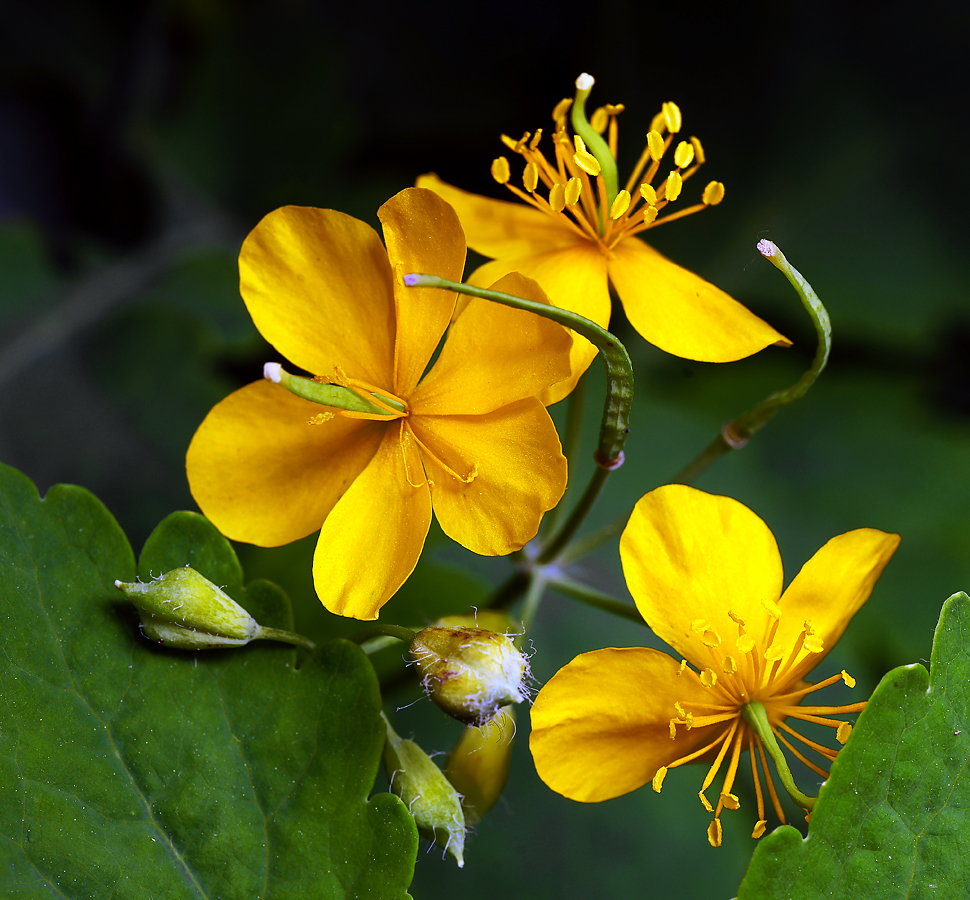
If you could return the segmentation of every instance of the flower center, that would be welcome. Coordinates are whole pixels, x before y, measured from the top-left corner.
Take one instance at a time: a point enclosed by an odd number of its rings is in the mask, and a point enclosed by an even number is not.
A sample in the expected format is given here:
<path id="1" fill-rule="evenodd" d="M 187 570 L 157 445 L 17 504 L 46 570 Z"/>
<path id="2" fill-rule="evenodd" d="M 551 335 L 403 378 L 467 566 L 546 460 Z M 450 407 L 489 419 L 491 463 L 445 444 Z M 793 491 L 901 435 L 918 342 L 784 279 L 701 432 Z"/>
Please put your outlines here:
<path id="1" fill-rule="evenodd" d="M 680 196 L 683 185 L 705 162 L 703 147 L 696 137 L 677 142 L 669 172 L 658 180 L 662 159 L 671 162 L 670 150 L 681 127 L 681 113 L 676 104 L 668 101 L 653 119 L 644 150 L 623 189 L 616 191 L 617 118 L 624 105 L 608 105 L 598 108 L 587 122 L 584 105 L 593 81 L 588 75 L 579 77 L 575 101 L 565 98 L 551 113 L 555 124 L 552 162 L 539 148 L 542 128 L 517 140 L 503 134 L 502 143 L 525 160 L 521 189 L 512 183 L 509 162 L 503 155 L 492 162 L 491 176 L 522 200 L 550 216 L 582 238 L 596 243 L 607 255 L 620 240 L 693 213 L 723 200 L 724 186 L 719 182 L 711 181 L 704 190 L 701 203 L 672 212 L 661 213 Z M 573 106 L 573 132 L 585 131 L 587 140 L 578 133 L 570 134 L 566 119 Z M 597 136 L 608 132 L 607 141 Z"/>

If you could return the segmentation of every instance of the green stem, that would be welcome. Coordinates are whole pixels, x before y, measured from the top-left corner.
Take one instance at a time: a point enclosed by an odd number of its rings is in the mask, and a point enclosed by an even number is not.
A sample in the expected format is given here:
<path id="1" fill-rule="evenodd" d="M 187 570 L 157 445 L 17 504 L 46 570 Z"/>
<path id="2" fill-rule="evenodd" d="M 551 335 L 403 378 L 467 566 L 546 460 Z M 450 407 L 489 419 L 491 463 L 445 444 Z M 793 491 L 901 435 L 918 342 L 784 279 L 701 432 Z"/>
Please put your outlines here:
<path id="1" fill-rule="evenodd" d="M 416 633 L 408 628 L 387 623 L 377 623 L 353 633 L 348 639 L 360 645 L 377 636 L 389 636 L 397 639 L 409 645 L 415 640 Z"/>
<path id="2" fill-rule="evenodd" d="M 800 806 L 809 811 L 814 807 L 816 799 L 801 792 L 796 786 L 785 757 L 776 739 L 768 719 L 765 707 L 759 702 L 749 702 L 742 707 L 742 714 L 746 721 L 751 725 L 774 764 L 777 772 L 790 797 Z"/>
<path id="3" fill-rule="evenodd" d="M 523 632 L 515 637 L 515 645 L 521 649 L 539 608 L 547 581 L 537 573 L 532 573 L 524 601 L 520 618 L 523 626 Z"/>
<path id="4" fill-rule="evenodd" d="M 555 533 L 538 557 L 538 563 L 545 564 L 554 561 L 575 533 L 598 498 L 611 472 L 609 468 L 597 466 L 583 496 L 559 531 Z"/>
<path id="5" fill-rule="evenodd" d="M 773 393 L 733 421 L 725 425 L 718 436 L 690 463 L 672 479 L 673 483 L 690 483 L 722 455 L 733 449 L 739 449 L 774 416 L 780 408 L 802 398 L 827 365 L 831 346 L 831 324 L 827 311 L 810 285 L 799 272 L 792 267 L 777 246 L 770 241 L 762 240 L 758 245 L 759 252 L 774 265 L 783 272 L 798 294 L 815 327 L 818 340 L 817 350 L 811 365 L 790 388 Z"/>
<path id="6" fill-rule="evenodd" d="M 258 640 L 263 639 L 283 642 L 298 646 L 310 651 L 316 649 L 316 644 L 311 640 L 302 635 L 284 630 L 259 626 L 253 639 Z"/>
<path id="7" fill-rule="evenodd" d="M 592 127 L 586 116 L 585 105 L 594 83 L 592 76 L 584 74 L 577 78 L 575 99 L 571 111 L 571 121 L 574 132 L 581 137 L 588 150 L 600 164 L 601 172 L 605 182 L 607 197 L 607 204 L 605 209 L 600 212 L 603 217 L 609 215 L 609 210 L 618 192 L 618 178 L 616 161 L 603 137 Z"/>
<path id="8" fill-rule="evenodd" d="M 582 435 L 583 413 L 586 388 L 586 374 L 584 373 L 567 399 L 567 414 L 563 438 L 563 454 L 572 465 L 576 460 Z M 560 499 L 560 503 L 547 514 L 544 520 L 544 527 L 547 533 L 555 531 L 565 511 L 564 501 Z M 571 485 L 567 484 L 567 494 Z"/>
<path id="9" fill-rule="evenodd" d="M 611 613 L 642 625 L 646 624 L 636 607 L 581 583 L 572 580 L 566 577 L 552 579 L 548 582 L 548 586 L 559 593 L 580 601 L 588 605 Z"/>
<path id="10" fill-rule="evenodd" d="M 557 561 L 560 566 L 564 568 L 569 566 L 585 557 L 603 545 L 621 534 L 630 518 L 632 508 L 628 512 L 588 535 L 570 544 L 559 556 Z"/>
<path id="11" fill-rule="evenodd" d="M 625 348 L 615 336 L 594 322 L 567 310 L 503 293 L 454 282 L 432 275 L 413 273 L 404 276 L 404 284 L 410 287 L 434 287 L 482 298 L 516 308 L 523 309 L 552 320 L 579 333 L 598 348 L 606 369 L 607 381 L 607 397 L 602 420 L 596 460 L 598 465 L 610 469 L 619 467 L 623 462 L 622 451 L 627 436 L 629 417 L 634 388 L 632 362 Z"/>

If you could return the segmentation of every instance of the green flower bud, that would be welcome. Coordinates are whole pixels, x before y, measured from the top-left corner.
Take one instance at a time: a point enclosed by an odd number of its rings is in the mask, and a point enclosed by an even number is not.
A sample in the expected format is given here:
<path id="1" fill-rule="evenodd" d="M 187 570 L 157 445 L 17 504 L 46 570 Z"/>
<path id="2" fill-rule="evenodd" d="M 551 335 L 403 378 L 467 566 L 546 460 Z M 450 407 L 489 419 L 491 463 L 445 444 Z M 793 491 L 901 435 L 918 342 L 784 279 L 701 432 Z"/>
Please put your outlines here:
<path id="1" fill-rule="evenodd" d="M 141 618 L 141 630 L 146 637 L 166 646 L 189 650 L 212 649 L 242 646 L 257 638 L 279 640 L 313 649 L 313 643 L 299 635 L 277 629 L 263 628 L 245 610 L 214 584 L 187 565 L 173 570 L 147 583 L 124 583 L 116 580 L 115 585 L 135 606 Z"/>
<path id="2" fill-rule="evenodd" d="M 398 735 L 382 712 L 387 734 L 383 758 L 391 789 L 407 806 L 416 823 L 420 835 L 434 842 L 443 844 L 446 852 L 454 857 L 459 867 L 464 866 L 463 856 L 465 829 L 465 820 L 459 795 L 438 767 L 415 742 L 403 739 Z"/>
<path id="3" fill-rule="evenodd" d="M 411 654 L 421 674 L 423 686 L 434 703 L 451 716 L 468 725 L 482 727 L 498 714 L 500 707 L 525 700 L 529 696 L 523 680 L 528 674 L 527 659 L 507 636 L 486 629 L 471 627 L 443 627 L 431 626 L 419 632 L 411 646 Z"/>
<path id="4" fill-rule="evenodd" d="M 498 716 L 482 728 L 466 727 L 458 743 L 450 755 L 445 768 L 446 777 L 460 794 L 466 825 L 474 825 L 495 805 L 504 790 L 508 777 L 512 745 L 515 734 L 514 707 L 510 706 L 500 710 Z"/>

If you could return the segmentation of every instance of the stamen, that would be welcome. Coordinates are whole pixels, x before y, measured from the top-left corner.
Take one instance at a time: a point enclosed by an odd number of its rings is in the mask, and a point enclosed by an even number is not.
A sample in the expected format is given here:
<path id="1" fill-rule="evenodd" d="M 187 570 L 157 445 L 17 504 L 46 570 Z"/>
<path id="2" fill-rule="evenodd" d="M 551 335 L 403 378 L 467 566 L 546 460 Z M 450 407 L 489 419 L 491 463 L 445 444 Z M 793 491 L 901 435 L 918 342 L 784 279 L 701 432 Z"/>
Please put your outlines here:
<path id="1" fill-rule="evenodd" d="M 724 659 L 721 664 L 722 669 L 728 676 L 736 674 L 738 667 L 736 662 L 732 656 L 728 655 Z"/>
<path id="2" fill-rule="evenodd" d="M 759 738 L 755 737 L 762 770 L 764 772 L 770 800 L 777 817 L 782 824 L 786 824 L 786 819 L 777 794 L 770 771 L 768 768 L 763 746 Z"/>
<path id="3" fill-rule="evenodd" d="M 529 145 L 529 150 L 535 151 L 541 138 L 543 132 L 541 128 L 538 128 Z"/>
<path id="4" fill-rule="evenodd" d="M 677 133 L 681 130 L 682 122 L 682 118 L 680 109 L 675 103 L 668 101 L 663 104 L 662 111 L 668 130 L 671 134 Z"/>
<path id="5" fill-rule="evenodd" d="M 722 806 L 732 810 L 737 810 L 740 805 L 738 797 L 731 792 L 736 776 L 741 752 L 745 729 L 738 732 L 733 743 L 731 760 L 721 789 L 717 813 L 718 815 Z"/>
<path id="6" fill-rule="evenodd" d="M 666 128 L 666 118 L 663 112 L 663 110 L 655 115 L 651 121 L 650 130 L 662 133 Z"/>
<path id="7" fill-rule="evenodd" d="M 661 793 L 662 786 L 668 770 L 666 766 L 661 766 L 653 776 L 652 783 L 653 790 L 657 793 Z"/>
<path id="8" fill-rule="evenodd" d="M 856 680 L 843 669 L 841 673 L 842 678 L 846 685 L 850 688 L 854 688 L 856 685 Z"/>
<path id="9" fill-rule="evenodd" d="M 610 209 L 610 218 L 616 220 L 625 215 L 631 204 L 631 195 L 625 190 L 621 190 L 617 195 Z"/>
<path id="10" fill-rule="evenodd" d="M 853 727 L 851 723 L 843 722 L 838 728 L 836 737 L 839 743 L 843 745 L 847 742 L 851 734 Z"/>
<path id="11" fill-rule="evenodd" d="M 658 162 L 662 158 L 665 148 L 664 139 L 658 130 L 651 130 L 647 135 L 647 147 L 649 154 L 653 161 Z"/>
<path id="12" fill-rule="evenodd" d="M 706 159 L 701 141 L 697 138 L 691 135 L 690 141 L 694 151 L 694 155 L 696 163 L 698 166 L 704 163 Z"/>
<path id="13" fill-rule="evenodd" d="M 725 756 L 739 727 L 740 719 L 736 715 L 730 728 L 723 739 L 722 745 L 702 784 L 702 792 L 708 788 L 713 781 L 723 762 Z"/>
<path id="14" fill-rule="evenodd" d="M 560 182 L 556 182 L 549 191 L 549 203 L 551 208 L 556 212 L 562 212 L 566 206 L 565 191 L 565 186 Z"/>
<path id="15" fill-rule="evenodd" d="M 308 420 L 307 424 L 312 425 L 317 425 L 326 423 L 335 418 L 335 413 L 331 412 L 322 412 L 313 416 Z"/>
<path id="16" fill-rule="evenodd" d="M 579 178 L 571 177 L 565 186 L 564 195 L 565 202 L 567 206 L 572 206 L 576 204 L 580 198 L 582 190 L 582 183 Z"/>
<path id="17" fill-rule="evenodd" d="M 399 446 L 405 471 L 406 478 L 410 486 L 414 488 L 420 488 L 427 484 L 430 488 L 431 482 L 427 475 L 426 471 L 423 471 L 424 477 L 422 481 L 413 481 L 409 466 L 409 458 L 411 455 L 408 451 L 409 445 L 413 434 L 409 428 L 405 428 L 402 420 L 399 436 Z"/>
<path id="18" fill-rule="evenodd" d="M 523 175 L 523 184 L 527 192 L 534 193 L 538 183 L 538 168 L 535 162 L 529 162 L 526 166 Z"/>
<path id="19" fill-rule="evenodd" d="M 758 817 L 758 822 L 755 827 L 755 832 L 761 825 L 761 833 L 752 837 L 760 837 L 764 832 L 766 823 L 765 816 L 763 792 L 755 758 L 754 739 L 753 732 L 749 729 L 746 735 L 754 785 L 755 786 Z"/>
<path id="20" fill-rule="evenodd" d="M 722 826 L 719 818 L 715 818 L 708 827 L 707 835 L 709 843 L 712 847 L 717 848 L 721 846 L 722 840 Z"/>
<path id="21" fill-rule="evenodd" d="M 589 175 L 594 176 L 600 175 L 601 167 L 599 162 L 593 155 L 588 152 L 582 139 L 579 135 L 574 135 L 575 152 L 573 159 L 577 166 Z"/>
<path id="22" fill-rule="evenodd" d="M 656 206 L 657 202 L 657 194 L 655 189 L 649 184 L 645 183 L 640 185 L 640 193 L 645 202 L 650 206 Z"/>
<path id="23" fill-rule="evenodd" d="M 676 148 L 674 157 L 675 165 L 680 168 L 687 168 L 693 160 L 694 156 L 694 148 L 689 142 L 681 141 Z"/>
<path id="24" fill-rule="evenodd" d="M 777 737 L 785 747 L 800 761 L 819 776 L 825 780 L 828 776 L 827 772 L 809 759 L 802 753 L 789 741 L 780 732 Z M 826 756 L 830 761 L 834 759 L 834 755 L 830 757 Z M 800 737 L 796 732 L 796 736 Z"/>
<path id="25" fill-rule="evenodd" d="M 564 127 L 566 122 L 567 115 L 573 102 L 573 98 L 563 98 L 555 107 L 552 113 L 552 119 L 557 126 Z"/>
<path id="26" fill-rule="evenodd" d="M 494 180 L 500 184 L 505 184 L 509 181 L 510 175 L 510 169 L 508 161 L 505 157 L 500 157 L 492 161 L 491 168 L 491 174 Z"/>
<path id="27" fill-rule="evenodd" d="M 608 122 L 608 116 L 605 108 L 599 106 L 593 113 L 590 119 L 590 125 L 596 132 L 602 135 L 606 130 Z"/>
<path id="28" fill-rule="evenodd" d="M 711 206 L 719 204 L 723 200 L 725 192 L 724 186 L 721 182 L 713 181 L 706 186 L 702 195 L 702 204 Z"/>
<path id="29" fill-rule="evenodd" d="M 709 669 L 703 669 L 700 673 L 700 680 L 703 686 L 710 689 L 716 685 L 717 681 L 717 674 L 713 669 L 707 668 Z"/>
<path id="30" fill-rule="evenodd" d="M 471 483 L 479 475 L 477 465 L 473 464 L 471 471 L 465 476 L 460 475 L 450 467 L 425 444 L 424 444 L 410 428 L 407 430 L 424 455 L 435 461 L 442 469 L 455 479 L 467 484 Z"/>

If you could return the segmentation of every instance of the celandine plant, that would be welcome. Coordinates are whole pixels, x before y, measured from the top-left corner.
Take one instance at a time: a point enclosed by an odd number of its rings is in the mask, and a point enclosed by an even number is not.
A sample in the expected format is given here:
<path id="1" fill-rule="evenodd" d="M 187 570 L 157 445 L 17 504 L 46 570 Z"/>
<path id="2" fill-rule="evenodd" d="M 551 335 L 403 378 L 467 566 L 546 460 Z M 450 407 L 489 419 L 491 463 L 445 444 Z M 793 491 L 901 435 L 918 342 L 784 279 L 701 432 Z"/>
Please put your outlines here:
<path id="1" fill-rule="evenodd" d="M 679 210 L 705 157 L 699 139 L 683 139 L 680 108 L 668 101 L 652 122 L 641 157 L 622 188 L 616 167 L 619 105 L 585 113 L 593 79 L 583 75 L 574 98 L 555 106 L 552 133 L 502 139 L 525 164 L 519 187 L 506 157 L 495 159 L 491 173 L 518 201 L 476 197 L 427 175 L 378 210 L 385 238 L 340 211 L 289 207 L 269 213 L 245 240 L 240 255 L 240 291 L 257 328 L 287 362 L 269 361 L 258 379 L 218 402 L 201 424 L 186 453 L 187 480 L 204 515 L 173 512 L 148 539 L 138 559 L 103 505 L 81 488 L 58 486 L 42 501 L 23 475 L 0 468 L 0 678 L 0 819 L 5 895 L 24 897 L 407 897 L 420 836 L 473 871 L 476 850 L 469 833 L 504 792 L 517 727 L 526 727 L 537 773 L 552 790 L 579 802 L 606 801 L 639 788 L 691 793 L 679 769 L 694 763 L 711 846 L 726 843 L 721 812 L 749 808 L 757 850 L 738 897 L 965 896 L 960 870 L 946 861 L 966 855 L 957 812 L 970 804 L 970 599 L 959 593 L 944 605 L 928 678 L 919 666 L 891 671 L 870 699 L 822 706 L 819 690 L 854 681 L 844 670 L 808 680 L 871 594 L 900 537 L 863 526 L 829 540 L 785 587 L 779 550 L 767 525 L 743 504 L 687 485 L 722 455 L 746 444 L 781 408 L 803 396 L 826 366 L 830 344 L 829 316 L 810 286 L 770 240 L 757 248 L 794 286 L 818 334 L 818 351 L 803 376 L 731 421 L 668 485 L 643 485 L 637 505 L 598 532 L 576 537 L 612 472 L 623 464 L 634 384 L 630 355 L 608 328 L 613 288 L 637 332 L 660 348 L 686 358 L 727 363 L 788 340 L 728 295 L 656 253 L 641 237 L 650 229 L 721 202 L 725 187 L 713 180 Z M 475 608 L 458 596 L 452 615 L 436 619 L 429 604 L 404 625 L 376 621 L 419 562 L 433 516 L 447 537 L 483 556 L 513 555 L 516 572 Z M 531 711 L 530 653 L 544 651 L 534 617 L 549 590 L 648 627 L 672 649 L 594 647 L 568 662 L 539 690 Z M 311 577 L 327 610 L 362 623 L 349 640 L 316 643 L 299 634 L 285 593 L 268 581 L 248 581 L 227 538 L 275 548 L 318 531 Z M 420 689 L 464 727 L 443 766 L 434 760 L 392 699 L 402 683 Z M 583 373 L 596 354 L 604 361 L 607 387 L 591 479 L 565 493 L 582 435 Z M 632 604 L 582 582 L 573 564 L 616 537 Z M 807 814 L 807 838 L 786 823 L 784 792 Z M 789 768 L 793 758 L 824 780 L 816 798 Z M 462 282 L 467 244 L 492 259 Z M 567 409 L 563 443 L 545 407 L 564 398 Z M 382 761 L 388 790 L 374 789 Z M 781 825 L 768 834 L 770 805 Z"/>

